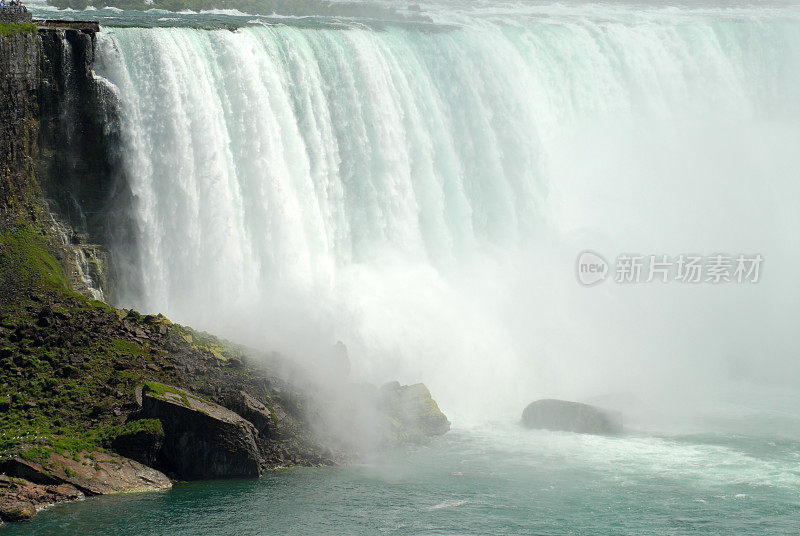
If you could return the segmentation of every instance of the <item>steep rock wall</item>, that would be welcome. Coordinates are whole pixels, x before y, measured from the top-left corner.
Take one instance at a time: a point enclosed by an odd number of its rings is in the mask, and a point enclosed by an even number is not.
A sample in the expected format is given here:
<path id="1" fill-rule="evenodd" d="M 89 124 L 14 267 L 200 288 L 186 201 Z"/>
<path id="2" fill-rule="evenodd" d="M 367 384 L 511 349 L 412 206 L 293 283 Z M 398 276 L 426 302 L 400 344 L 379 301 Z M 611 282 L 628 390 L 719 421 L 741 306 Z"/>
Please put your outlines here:
<path id="1" fill-rule="evenodd" d="M 39 177 L 46 196 L 53 202 L 55 212 L 85 241 L 104 243 L 111 229 L 108 220 L 109 209 L 120 195 L 119 166 L 116 150 L 119 133 L 116 112 L 117 108 L 115 95 L 107 86 L 95 79 L 92 69 L 95 52 L 96 35 L 94 29 L 50 28 L 40 30 L 41 52 L 40 59 L 41 81 L 38 94 L 39 118 Z"/>
<path id="2" fill-rule="evenodd" d="M 112 228 L 125 229 L 124 225 L 108 225 L 108 216 L 118 200 L 128 201 L 115 187 L 116 167 L 116 106 L 113 93 L 95 79 L 91 67 L 94 56 L 96 25 L 82 26 L 67 22 L 63 28 L 57 24 L 40 22 L 38 32 L 26 31 L 0 37 L 0 231 L 21 225 L 31 225 L 44 241 L 50 243 L 51 253 L 57 258 L 74 289 L 93 298 L 109 298 L 101 291 L 108 286 L 107 254 L 104 247 Z"/>
<path id="3" fill-rule="evenodd" d="M 40 192 L 36 179 L 38 124 L 37 119 L 38 59 L 39 41 L 36 33 L 16 33 L 0 37 L 0 229 L 7 227 L 15 216 L 34 216 L 36 200 Z"/>

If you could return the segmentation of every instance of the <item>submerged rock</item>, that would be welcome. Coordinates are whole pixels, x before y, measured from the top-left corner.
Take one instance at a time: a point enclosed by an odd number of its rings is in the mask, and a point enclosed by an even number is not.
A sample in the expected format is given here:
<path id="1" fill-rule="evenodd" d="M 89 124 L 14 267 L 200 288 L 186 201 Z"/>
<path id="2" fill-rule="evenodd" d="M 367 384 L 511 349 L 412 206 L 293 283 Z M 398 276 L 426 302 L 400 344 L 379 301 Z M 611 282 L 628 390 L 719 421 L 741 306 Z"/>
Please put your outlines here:
<path id="1" fill-rule="evenodd" d="M 159 454 L 158 465 L 184 479 L 260 477 L 259 453 L 255 439 L 258 433 L 252 424 L 235 412 L 206 400 L 188 391 L 170 386 L 151 382 L 144 385 L 141 416 L 161 420 L 164 431 L 164 442 Z"/>
<path id="2" fill-rule="evenodd" d="M 522 422 L 526 427 L 552 430 L 594 434 L 617 434 L 622 432 L 622 419 L 620 414 L 604 410 L 597 407 L 575 402 L 552 399 L 542 399 L 532 403 L 525 408 L 522 414 Z"/>

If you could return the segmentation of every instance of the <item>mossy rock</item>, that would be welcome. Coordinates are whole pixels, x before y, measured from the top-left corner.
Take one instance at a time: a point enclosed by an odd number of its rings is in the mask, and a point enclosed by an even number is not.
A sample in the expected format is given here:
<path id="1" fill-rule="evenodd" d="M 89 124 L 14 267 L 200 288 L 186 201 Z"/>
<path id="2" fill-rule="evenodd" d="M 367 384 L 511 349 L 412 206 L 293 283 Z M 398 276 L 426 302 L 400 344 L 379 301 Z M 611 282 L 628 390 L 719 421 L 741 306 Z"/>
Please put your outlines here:
<path id="1" fill-rule="evenodd" d="M 164 429 L 164 441 L 159 460 L 163 463 L 160 467 L 185 479 L 230 478 L 255 477 L 261 474 L 259 449 L 256 444 L 258 433 L 252 424 L 233 411 L 208 401 L 184 389 L 155 382 L 147 382 L 143 388 L 141 416 L 160 420 Z"/>
<path id="2" fill-rule="evenodd" d="M 450 430 L 450 423 L 433 398 L 427 387 L 421 383 L 410 385 L 402 385 L 397 382 L 390 382 L 381 387 L 381 392 L 383 396 L 383 405 L 386 412 L 393 417 L 394 421 L 400 423 L 401 427 L 396 433 L 412 438 L 416 436 L 428 437 L 442 435 Z"/>

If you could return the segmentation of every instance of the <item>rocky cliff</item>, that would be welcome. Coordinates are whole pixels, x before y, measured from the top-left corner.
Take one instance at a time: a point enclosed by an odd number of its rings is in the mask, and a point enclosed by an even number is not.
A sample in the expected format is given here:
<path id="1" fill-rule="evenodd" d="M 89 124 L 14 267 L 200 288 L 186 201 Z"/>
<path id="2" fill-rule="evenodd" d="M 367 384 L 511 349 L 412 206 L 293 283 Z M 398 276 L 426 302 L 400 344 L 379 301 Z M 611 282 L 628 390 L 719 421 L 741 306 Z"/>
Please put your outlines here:
<path id="1" fill-rule="evenodd" d="M 0 36 L 0 225 L 6 227 L 15 216 L 33 217 L 36 211 L 35 202 L 38 198 L 39 191 L 36 175 L 38 151 L 38 117 L 37 94 L 39 83 L 39 51 L 40 41 L 34 28 L 16 28 L 22 31 L 16 31 Z M 13 28 L 18 25 L 6 25 Z"/>
<path id="2" fill-rule="evenodd" d="M 119 135 L 118 108 L 116 96 L 103 81 L 95 78 L 92 69 L 96 44 L 96 25 L 71 23 L 40 24 L 39 34 L 40 50 L 40 82 L 37 95 L 39 128 L 37 169 L 45 195 L 50 200 L 52 210 L 77 234 L 83 235 L 83 240 L 90 243 L 108 243 L 109 233 L 121 231 L 119 222 L 110 223 L 110 210 L 127 203 L 129 194 L 121 174 L 121 167 L 116 150 Z"/>
<path id="3" fill-rule="evenodd" d="M 109 232 L 125 233 L 126 224 L 121 217 L 110 226 L 108 214 L 127 200 L 127 190 L 121 186 L 114 149 L 117 135 L 116 103 L 111 92 L 94 77 L 91 67 L 94 56 L 97 25 L 89 23 L 48 23 L 38 20 L 37 25 L 23 24 L 2 25 L 8 30 L 0 33 L 0 197 L 0 230 L 22 223 L 32 224 L 42 232 L 42 239 L 49 242 L 51 252 L 62 266 L 72 288 L 90 297 L 104 298 L 102 290 L 109 287 L 108 253 L 103 245 L 109 242 Z"/>

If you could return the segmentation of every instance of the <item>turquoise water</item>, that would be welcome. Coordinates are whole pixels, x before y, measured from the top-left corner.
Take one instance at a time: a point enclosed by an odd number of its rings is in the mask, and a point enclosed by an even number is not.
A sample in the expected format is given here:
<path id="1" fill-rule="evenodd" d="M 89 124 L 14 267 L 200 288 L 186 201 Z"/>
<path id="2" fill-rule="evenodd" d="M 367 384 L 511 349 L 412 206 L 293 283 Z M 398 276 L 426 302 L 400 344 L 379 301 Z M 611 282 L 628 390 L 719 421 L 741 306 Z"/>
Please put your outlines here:
<path id="1" fill-rule="evenodd" d="M 118 535 L 393 534 L 486 535 L 553 534 L 607 535 L 796 534 L 800 517 L 800 439 L 770 439 L 722 432 L 658 436 L 644 433 L 615 439 L 568 433 L 523 430 L 510 423 L 455 430 L 425 446 L 392 452 L 351 467 L 315 469 L 298 468 L 272 472 L 258 480 L 177 484 L 171 491 L 92 498 L 79 503 L 58 506 L 41 513 L 32 523 L 18 526 L 3 533 L 25 535 Z"/>

